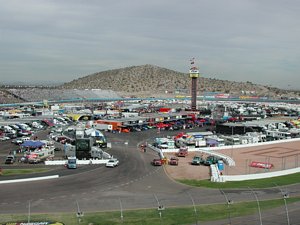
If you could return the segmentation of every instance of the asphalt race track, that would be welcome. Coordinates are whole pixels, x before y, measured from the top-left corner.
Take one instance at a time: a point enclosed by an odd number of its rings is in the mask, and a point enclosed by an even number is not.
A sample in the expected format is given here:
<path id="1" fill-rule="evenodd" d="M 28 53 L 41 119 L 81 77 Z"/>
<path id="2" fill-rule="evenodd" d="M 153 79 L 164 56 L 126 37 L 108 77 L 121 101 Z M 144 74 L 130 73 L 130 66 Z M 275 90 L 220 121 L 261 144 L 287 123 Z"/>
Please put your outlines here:
<path id="1" fill-rule="evenodd" d="M 146 141 L 151 142 L 150 137 L 164 136 L 171 135 L 173 131 L 168 132 L 164 131 L 157 135 L 156 130 L 149 130 L 130 134 L 124 133 L 117 134 L 107 133 L 108 141 L 112 143 L 112 148 L 108 152 L 119 159 L 120 165 L 115 168 L 107 168 L 103 165 L 96 165 L 80 166 L 74 170 L 69 170 L 61 166 L 55 166 L 51 172 L 41 174 L 44 176 L 58 174 L 60 178 L 40 181 L 36 181 L 5 184 L 0 184 L 0 212 L 3 214 L 7 213 L 12 214 L 20 213 L 27 214 L 29 203 L 31 213 L 77 212 L 77 201 L 82 212 L 93 211 L 120 210 L 120 202 L 123 210 L 143 208 L 157 208 L 159 204 L 165 207 L 177 206 L 192 205 L 191 197 L 196 205 L 216 203 L 225 203 L 224 197 L 220 190 L 189 187 L 175 182 L 166 175 L 163 167 L 155 167 L 150 164 L 153 158 L 158 157 L 156 153 L 148 149 L 146 153 L 140 151 L 137 146 L 141 143 Z M 234 202 L 245 201 L 255 201 L 253 194 L 248 188 L 243 190 L 224 190 L 229 198 Z M 286 224 L 286 216 L 284 208 L 276 210 L 277 217 L 267 217 L 267 213 L 262 212 L 262 216 L 265 220 L 263 224 Z M 259 200 L 268 199 L 281 198 L 280 190 L 276 187 L 268 189 L 255 190 Z M 291 224 L 300 224 L 300 204 L 295 204 L 290 207 L 290 218 Z M 300 185 L 294 185 L 286 187 L 291 196 L 299 196 L 300 192 Z M 248 221 L 257 221 L 257 215 L 245 218 L 244 222 Z M 2 149 L 6 149 L 10 146 L 15 146 L 8 142 L 2 143 Z M 224 224 L 229 221 L 222 221 L 214 224 Z M 32 167 L 45 166 L 43 165 L 29 165 Z M 7 154 L 1 150 L 1 155 Z M 21 178 L 19 177 L 13 177 L 11 179 Z M 241 223 L 244 220 L 239 218 Z M 5 177 L 0 177 L 1 181 Z M 237 222 L 234 224 L 241 224 Z"/>

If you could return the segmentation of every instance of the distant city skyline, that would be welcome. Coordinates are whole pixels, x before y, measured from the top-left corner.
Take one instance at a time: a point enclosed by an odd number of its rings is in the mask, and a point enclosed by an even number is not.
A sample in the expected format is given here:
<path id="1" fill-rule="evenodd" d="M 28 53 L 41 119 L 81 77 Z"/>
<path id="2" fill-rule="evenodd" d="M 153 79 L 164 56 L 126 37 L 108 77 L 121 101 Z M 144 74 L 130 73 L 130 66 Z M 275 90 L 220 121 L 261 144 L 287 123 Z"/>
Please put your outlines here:
<path id="1" fill-rule="evenodd" d="M 133 0 L 112 1 L 50 0 L 29 0 L 25 1 L 17 0 L 0 0 L 0 65 L 1 83 L 13 83 L 17 82 L 28 83 L 64 83 L 94 73 L 113 69 L 150 64 L 181 72 L 188 73 L 191 58 L 195 58 L 195 63 L 203 77 L 234 81 L 249 82 L 285 89 L 300 89 L 299 75 L 300 69 L 300 2 L 289 0 L 285 1 L 275 0 L 227 0 L 214 0 L 210 1 L 200 0 L 162 0 L 143 1 Z"/>

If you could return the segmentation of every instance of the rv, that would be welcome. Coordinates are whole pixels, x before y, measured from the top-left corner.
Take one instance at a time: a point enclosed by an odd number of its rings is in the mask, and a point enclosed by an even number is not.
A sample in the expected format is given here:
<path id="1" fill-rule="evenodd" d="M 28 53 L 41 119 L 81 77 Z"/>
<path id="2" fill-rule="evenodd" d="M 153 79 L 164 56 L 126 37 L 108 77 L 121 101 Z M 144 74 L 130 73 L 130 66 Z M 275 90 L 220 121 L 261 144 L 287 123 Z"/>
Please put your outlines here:
<path id="1" fill-rule="evenodd" d="M 27 159 L 28 163 L 32 163 L 33 164 L 42 162 L 46 161 L 46 160 L 54 157 L 54 151 L 55 147 L 51 146 L 45 146 L 47 147 L 43 147 L 40 149 L 35 150 L 31 152 L 27 152 L 26 151 L 25 156 Z"/>
<path id="2" fill-rule="evenodd" d="M 222 136 L 222 137 L 224 140 L 226 145 L 239 145 L 240 143 L 240 137 L 238 136 Z"/>
<path id="3" fill-rule="evenodd" d="M 175 141 L 171 139 L 167 138 L 156 138 L 155 140 L 155 144 L 158 148 L 163 149 L 174 149 L 175 147 Z"/>
<path id="4" fill-rule="evenodd" d="M 103 151 L 102 149 L 95 146 L 94 145 L 91 149 L 91 158 L 102 159 L 103 157 Z"/>
<path id="5" fill-rule="evenodd" d="M 206 142 L 203 136 L 199 134 L 197 134 L 189 135 L 187 132 L 187 134 L 180 137 L 181 138 L 176 139 L 176 145 L 177 147 L 186 146 L 202 147 L 206 146 Z"/>
<path id="6" fill-rule="evenodd" d="M 265 131 L 267 139 L 270 140 L 276 140 L 287 139 L 291 139 L 292 136 L 290 132 L 286 132 L 275 130 L 267 130 Z"/>
<path id="7" fill-rule="evenodd" d="M 111 124 L 103 124 L 95 123 L 94 126 L 94 128 L 98 130 L 111 131 L 113 128 Z"/>

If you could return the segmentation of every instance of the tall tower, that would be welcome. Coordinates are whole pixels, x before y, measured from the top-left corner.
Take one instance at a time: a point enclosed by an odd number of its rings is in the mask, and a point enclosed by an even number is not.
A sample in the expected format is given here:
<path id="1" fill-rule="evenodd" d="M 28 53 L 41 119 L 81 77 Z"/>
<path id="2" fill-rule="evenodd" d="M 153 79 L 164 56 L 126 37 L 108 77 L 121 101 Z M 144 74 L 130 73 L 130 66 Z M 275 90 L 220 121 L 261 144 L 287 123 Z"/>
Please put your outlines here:
<path id="1" fill-rule="evenodd" d="M 189 71 L 189 74 L 192 81 L 191 86 L 191 110 L 196 110 L 197 96 L 197 79 L 199 76 L 199 71 L 197 67 L 195 65 L 195 59 L 193 58 L 189 61 L 191 61 L 191 67 Z"/>

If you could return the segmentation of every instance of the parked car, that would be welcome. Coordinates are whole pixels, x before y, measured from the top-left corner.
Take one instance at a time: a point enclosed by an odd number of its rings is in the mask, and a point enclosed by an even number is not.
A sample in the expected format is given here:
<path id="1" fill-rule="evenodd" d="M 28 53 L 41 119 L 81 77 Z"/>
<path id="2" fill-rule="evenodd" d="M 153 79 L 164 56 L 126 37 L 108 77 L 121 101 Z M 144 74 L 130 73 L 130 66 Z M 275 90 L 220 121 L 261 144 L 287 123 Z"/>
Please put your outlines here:
<path id="1" fill-rule="evenodd" d="M 8 158 L 5 160 L 5 164 L 13 164 L 14 162 L 12 158 Z"/>
<path id="2" fill-rule="evenodd" d="M 194 157 L 191 163 L 193 165 L 199 165 L 205 161 L 199 156 L 194 156 Z"/>
<path id="3" fill-rule="evenodd" d="M 14 155 L 9 155 L 6 157 L 5 164 L 13 164 L 15 161 L 16 160 Z"/>
<path id="4" fill-rule="evenodd" d="M 6 136 L 1 136 L 0 138 L 0 142 L 1 141 L 9 140 L 10 138 Z"/>
<path id="5" fill-rule="evenodd" d="M 106 163 L 106 167 L 115 167 L 119 165 L 119 160 L 117 159 L 108 159 L 110 160 Z"/>
<path id="6" fill-rule="evenodd" d="M 169 161 L 169 165 L 176 165 L 177 166 L 178 165 L 178 161 L 179 161 L 177 157 L 171 157 Z"/>
<path id="7" fill-rule="evenodd" d="M 186 157 L 188 154 L 188 148 L 186 147 L 181 147 L 177 153 L 176 152 L 176 156 L 181 157 Z"/>
<path id="8" fill-rule="evenodd" d="M 17 145 L 19 145 L 23 143 L 25 141 L 20 138 L 15 138 L 17 139 L 13 139 L 11 142 Z"/>
<path id="9" fill-rule="evenodd" d="M 162 163 L 161 159 L 153 159 L 152 164 L 154 166 L 161 166 L 162 164 Z"/>
<path id="10" fill-rule="evenodd" d="M 215 164 L 222 158 L 215 156 L 210 155 L 212 156 L 208 156 L 204 162 L 204 165 L 211 166 L 209 165 Z"/>

